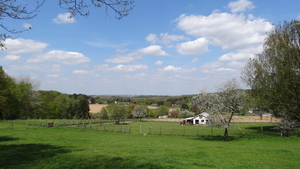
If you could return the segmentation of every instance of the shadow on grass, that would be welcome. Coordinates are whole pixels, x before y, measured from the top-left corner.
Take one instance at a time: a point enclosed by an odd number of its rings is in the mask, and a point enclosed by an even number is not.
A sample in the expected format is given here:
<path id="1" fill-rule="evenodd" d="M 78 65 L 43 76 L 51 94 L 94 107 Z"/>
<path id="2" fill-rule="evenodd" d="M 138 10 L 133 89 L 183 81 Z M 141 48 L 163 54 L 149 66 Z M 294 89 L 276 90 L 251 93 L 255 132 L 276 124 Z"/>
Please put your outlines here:
<path id="1" fill-rule="evenodd" d="M 59 164 L 60 165 L 55 168 L 92 168 L 98 169 L 96 168 L 103 169 L 153 169 L 163 169 L 167 167 L 159 164 L 155 164 L 152 162 L 139 162 L 135 160 L 129 158 L 115 157 L 110 157 L 101 155 L 97 155 L 92 157 L 86 158 L 85 157 L 78 159 L 78 157 L 75 157 L 63 160 L 64 161 L 59 162 L 53 161 L 57 164 Z M 56 159 L 59 160 L 61 159 Z"/>
<path id="2" fill-rule="evenodd" d="M 19 140 L 19 138 L 15 138 L 7 136 L 0 136 L 0 142 L 10 141 L 14 141 Z"/>
<path id="3" fill-rule="evenodd" d="M 193 139 L 197 140 L 210 141 L 221 141 L 223 140 L 223 136 L 220 135 L 216 136 L 204 135 L 200 135 L 202 136 L 198 136 Z M 230 136 L 230 134 L 227 138 L 227 142 L 231 141 L 240 140 L 240 138 L 238 137 Z"/>
<path id="4" fill-rule="evenodd" d="M 65 148 L 51 145 L 41 144 L 13 144 L 11 145 L 0 145 L 0 164 L 1 168 L 18 168 L 19 165 L 23 165 L 30 164 L 35 162 L 46 158 L 50 158 L 60 154 L 68 153 L 69 151 Z M 5 138 L 8 139 L 13 139 L 11 138 Z"/>
<path id="5" fill-rule="evenodd" d="M 279 131 L 275 130 L 274 127 L 275 126 L 263 126 L 262 128 L 259 126 L 254 126 L 252 127 L 247 127 L 246 130 L 250 130 L 249 129 L 254 131 L 254 133 L 252 134 L 258 135 L 255 133 L 259 133 L 263 132 L 264 135 L 273 136 L 277 136 L 279 135 Z M 249 131 L 248 134 L 250 134 Z"/>

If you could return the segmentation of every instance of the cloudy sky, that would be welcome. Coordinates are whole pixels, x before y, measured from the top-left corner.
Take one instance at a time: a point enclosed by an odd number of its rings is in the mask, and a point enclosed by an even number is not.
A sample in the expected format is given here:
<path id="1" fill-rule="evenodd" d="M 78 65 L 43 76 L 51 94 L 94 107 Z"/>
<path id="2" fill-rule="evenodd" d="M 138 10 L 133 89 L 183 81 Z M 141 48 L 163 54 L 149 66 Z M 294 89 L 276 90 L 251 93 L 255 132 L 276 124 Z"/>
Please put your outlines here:
<path id="1" fill-rule="evenodd" d="M 267 34 L 272 28 L 273 24 L 277 24 L 294 19 L 300 19 L 300 1 L 294 0 L 285 1 L 279 0 L 255 0 L 251 1 L 245 0 L 232 1 L 226 0 L 186 0 L 182 1 L 152 0 L 138 0 L 129 15 L 121 20 L 114 19 L 115 15 L 110 12 L 108 16 L 104 9 L 90 8 L 90 17 L 69 18 L 69 14 L 58 6 L 58 0 L 46 1 L 36 18 L 29 20 L 1 20 L 6 26 L 20 30 L 31 27 L 31 30 L 15 35 L 5 41 L 7 49 L 0 52 L 0 64 L 7 74 L 16 77 L 23 75 L 29 76 L 34 80 L 40 81 L 40 90 L 54 90 L 64 93 L 81 93 L 89 95 L 93 94 L 136 95 L 172 95 L 197 94 L 203 88 L 213 91 L 214 87 L 224 82 L 228 79 L 235 78 L 239 79 L 241 70 L 249 58 L 253 58 L 258 53 L 262 52 L 262 45 Z M 32 0 L 22 0 L 23 4 Z M 33 8 L 29 3 L 28 7 Z"/>

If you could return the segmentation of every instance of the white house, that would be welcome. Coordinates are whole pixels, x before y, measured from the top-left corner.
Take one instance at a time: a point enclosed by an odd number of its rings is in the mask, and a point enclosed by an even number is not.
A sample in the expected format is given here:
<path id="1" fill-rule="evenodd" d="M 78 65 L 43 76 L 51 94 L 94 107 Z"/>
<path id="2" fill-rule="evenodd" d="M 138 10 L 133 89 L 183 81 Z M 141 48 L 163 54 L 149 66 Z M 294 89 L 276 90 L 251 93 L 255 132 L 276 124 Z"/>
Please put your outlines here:
<path id="1" fill-rule="evenodd" d="M 183 120 L 183 123 L 186 124 L 194 125 L 197 124 L 208 124 L 208 120 L 209 114 L 205 112 L 202 113 L 197 115 L 196 116 L 187 118 Z"/>

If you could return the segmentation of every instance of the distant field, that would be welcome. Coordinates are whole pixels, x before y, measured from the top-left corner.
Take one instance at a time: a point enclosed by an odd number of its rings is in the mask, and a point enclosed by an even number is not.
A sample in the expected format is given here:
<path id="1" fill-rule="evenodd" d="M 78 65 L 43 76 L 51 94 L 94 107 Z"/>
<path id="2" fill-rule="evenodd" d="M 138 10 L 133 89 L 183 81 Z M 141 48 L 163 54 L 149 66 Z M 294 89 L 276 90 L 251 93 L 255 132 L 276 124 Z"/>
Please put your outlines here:
<path id="1" fill-rule="evenodd" d="M 90 111 L 91 113 L 95 113 L 99 112 L 102 108 L 108 105 L 109 104 L 90 104 L 89 107 L 90 107 Z M 156 109 L 157 107 L 152 106 L 148 106 L 149 109 Z"/>
<path id="2" fill-rule="evenodd" d="M 106 104 L 91 104 L 89 105 L 90 109 L 91 114 L 92 113 L 96 113 L 100 111 L 101 111 L 102 108 L 108 105 Z"/>

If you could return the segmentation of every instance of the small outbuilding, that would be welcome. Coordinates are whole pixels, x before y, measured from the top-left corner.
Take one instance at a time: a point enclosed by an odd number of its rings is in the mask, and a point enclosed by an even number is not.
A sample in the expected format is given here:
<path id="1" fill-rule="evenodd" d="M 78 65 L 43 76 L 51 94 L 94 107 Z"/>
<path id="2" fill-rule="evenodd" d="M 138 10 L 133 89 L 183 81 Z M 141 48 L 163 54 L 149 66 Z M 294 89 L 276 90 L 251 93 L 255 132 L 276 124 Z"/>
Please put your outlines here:
<path id="1" fill-rule="evenodd" d="M 209 114 L 205 112 L 202 113 L 197 115 L 196 116 L 187 118 L 183 120 L 183 124 L 194 125 L 200 124 L 203 125 L 208 124 L 208 122 Z"/>

